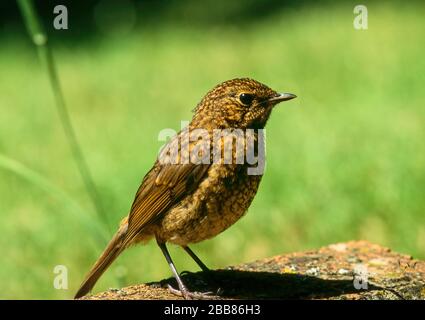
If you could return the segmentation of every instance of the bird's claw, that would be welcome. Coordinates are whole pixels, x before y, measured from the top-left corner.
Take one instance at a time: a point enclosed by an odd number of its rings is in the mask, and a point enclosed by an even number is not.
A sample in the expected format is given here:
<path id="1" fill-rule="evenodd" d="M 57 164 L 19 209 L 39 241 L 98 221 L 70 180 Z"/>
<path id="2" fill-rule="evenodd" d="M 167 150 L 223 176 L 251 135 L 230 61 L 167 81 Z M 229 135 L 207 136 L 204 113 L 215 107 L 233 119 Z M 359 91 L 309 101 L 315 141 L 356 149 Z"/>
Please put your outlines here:
<path id="1" fill-rule="evenodd" d="M 212 298 L 213 294 L 213 292 L 191 292 L 184 288 L 181 290 L 173 288 L 170 284 L 167 284 L 168 288 L 171 293 L 176 295 L 182 297 L 187 300 L 196 300 L 194 299 L 201 300 L 207 300 Z"/>

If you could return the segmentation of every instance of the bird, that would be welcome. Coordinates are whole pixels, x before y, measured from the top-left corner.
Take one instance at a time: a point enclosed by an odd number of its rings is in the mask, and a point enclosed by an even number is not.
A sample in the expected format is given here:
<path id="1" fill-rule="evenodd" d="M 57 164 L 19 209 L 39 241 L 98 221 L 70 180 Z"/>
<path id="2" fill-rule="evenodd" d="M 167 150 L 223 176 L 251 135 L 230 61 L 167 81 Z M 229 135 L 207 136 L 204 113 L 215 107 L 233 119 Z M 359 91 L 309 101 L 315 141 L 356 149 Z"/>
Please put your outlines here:
<path id="1" fill-rule="evenodd" d="M 258 143 L 263 136 L 262 132 L 274 107 L 281 102 L 296 98 L 296 95 L 289 93 L 278 93 L 262 83 L 250 78 L 236 78 L 219 83 L 205 95 L 193 110 L 194 114 L 190 123 L 178 133 L 162 148 L 153 166 L 144 177 L 137 191 L 128 215 L 121 222 L 117 231 L 89 272 L 75 295 L 76 300 L 90 292 L 103 273 L 125 249 L 136 244 L 145 244 L 151 240 L 155 239 L 165 258 L 178 285 L 178 289 L 168 286 L 172 292 L 188 299 L 197 298 L 199 294 L 188 290 L 177 270 L 167 248 L 168 243 L 182 247 L 204 272 L 210 270 L 188 246 L 213 237 L 231 226 L 245 214 L 257 191 L 264 172 L 250 174 L 248 169 L 254 165 L 247 162 L 248 152 L 253 152 L 258 158 L 262 150 Z M 241 148 L 230 146 L 230 159 L 226 162 L 223 156 L 215 156 L 227 153 L 226 135 L 217 133 L 233 131 L 244 133 L 235 138 L 242 141 Z M 248 143 L 246 131 L 251 133 L 254 143 Z M 245 157 L 239 158 L 240 150 L 247 153 Z M 190 136 L 194 131 L 197 137 Z"/>

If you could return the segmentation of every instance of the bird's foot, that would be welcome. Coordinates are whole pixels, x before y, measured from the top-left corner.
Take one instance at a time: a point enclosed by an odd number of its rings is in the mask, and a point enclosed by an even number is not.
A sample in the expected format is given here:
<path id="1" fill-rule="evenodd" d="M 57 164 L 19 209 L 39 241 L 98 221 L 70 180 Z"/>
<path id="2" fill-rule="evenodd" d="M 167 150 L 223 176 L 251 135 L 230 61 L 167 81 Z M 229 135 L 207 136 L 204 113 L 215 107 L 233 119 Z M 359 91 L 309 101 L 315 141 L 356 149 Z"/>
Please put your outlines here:
<path id="1" fill-rule="evenodd" d="M 195 281 L 197 281 L 199 285 L 208 285 L 208 283 L 212 284 L 216 284 L 216 282 L 214 278 L 214 272 L 208 269 L 209 270 L 204 270 L 201 274 L 183 270 L 180 274 L 180 276 L 195 275 L 201 276 L 197 277 Z M 210 299 L 215 296 L 220 296 L 224 292 L 222 288 L 218 287 L 216 291 L 215 292 L 211 291 L 205 292 L 204 295 L 206 299 Z M 177 295 L 182 296 L 181 291 L 178 290 L 173 288 L 169 285 L 168 286 L 171 292 L 173 290 L 176 292 L 172 292 Z M 182 291 L 186 291 L 190 293 L 186 288 Z M 200 293 L 195 293 L 198 294 Z"/>
<path id="2" fill-rule="evenodd" d="M 208 300 L 212 298 L 214 293 L 210 292 L 192 292 L 188 290 L 184 287 L 177 289 L 173 288 L 172 286 L 168 284 L 168 288 L 171 293 L 176 295 L 177 296 L 184 297 L 185 300 Z"/>

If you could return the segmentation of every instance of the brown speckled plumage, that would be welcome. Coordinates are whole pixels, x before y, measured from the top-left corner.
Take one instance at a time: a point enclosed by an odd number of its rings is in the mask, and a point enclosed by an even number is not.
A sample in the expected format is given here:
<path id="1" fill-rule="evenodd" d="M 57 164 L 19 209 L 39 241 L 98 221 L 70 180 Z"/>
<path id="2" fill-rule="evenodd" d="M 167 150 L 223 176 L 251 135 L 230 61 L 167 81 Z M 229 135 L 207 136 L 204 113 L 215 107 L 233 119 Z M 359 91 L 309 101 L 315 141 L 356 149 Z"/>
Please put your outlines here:
<path id="1" fill-rule="evenodd" d="M 213 162 L 212 152 L 208 158 L 209 163 L 182 162 L 188 156 L 181 151 L 187 140 L 189 152 L 196 148 L 196 143 L 185 139 L 193 129 L 204 129 L 211 140 L 210 149 L 213 145 L 214 129 L 263 129 L 275 104 L 282 101 L 294 98 L 292 94 L 279 94 L 268 87 L 254 80 L 245 78 L 229 80 L 217 86 L 207 93 L 194 110 L 195 113 L 187 131 L 183 129 L 168 145 L 180 141 L 178 153 L 174 155 L 177 164 L 160 161 L 166 153 L 166 147 L 152 168 L 146 175 L 139 188 L 129 214 L 122 222 L 119 229 L 84 281 L 76 295 L 78 298 L 89 292 L 98 279 L 120 253 L 129 246 L 155 238 L 171 264 L 165 246 L 167 242 L 177 244 L 188 250 L 187 245 L 213 237 L 229 227 L 243 216 L 254 198 L 261 180 L 261 175 L 249 175 L 247 170 L 250 165 L 246 163 L 235 164 L 236 153 L 232 152 L 233 160 L 232 164 L 223 164 L 223 158 L 218 162 Z M 187 292 L 174 270 L 181 291 L 187 298 Z M 219 150 L 224 147 L 224 141 L 222 137 L 217 141 Z M 242 139 L 245 152 L 252 147 Z M 202 268 L 206 269 L 202 262 L 196 261 Z M 255 130 L 255 139 L 259 138 Z"/>
<path id="2" fill-rule="evenodd" d="M 261 179 L 261 175 L 251 176 L 247 176 L 247 170 L 240 165 L 226 165 L 212 164 L 209 169 L 206 178 L 200 183 L 198 188 L 190 195 L 184 198 L 177 206 L 170 210 L 158 224 L 155 231 L 161 240 L 181 245 L 185 245 L 198 242 L 213 237 L 226 229 L 238 220 L 245 213 L 257 191 L 258 186 Z"/>

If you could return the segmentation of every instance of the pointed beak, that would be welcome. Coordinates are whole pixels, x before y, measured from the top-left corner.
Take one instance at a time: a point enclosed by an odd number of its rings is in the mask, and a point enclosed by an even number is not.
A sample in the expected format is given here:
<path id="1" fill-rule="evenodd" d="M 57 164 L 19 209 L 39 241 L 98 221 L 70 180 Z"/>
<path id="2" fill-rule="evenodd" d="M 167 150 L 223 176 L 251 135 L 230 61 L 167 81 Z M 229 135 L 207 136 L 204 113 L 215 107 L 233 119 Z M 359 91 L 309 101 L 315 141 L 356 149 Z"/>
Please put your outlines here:
<path id="1" fill-rule="evenodd" d="M 272 97 L 273 98 L 268 99 L 269 102 L 278 103 L 284 101 L 290 100 L 296 98 L 297 96 L 293 94 L 289 93 L 278 93 L 277 95 Z"/>

